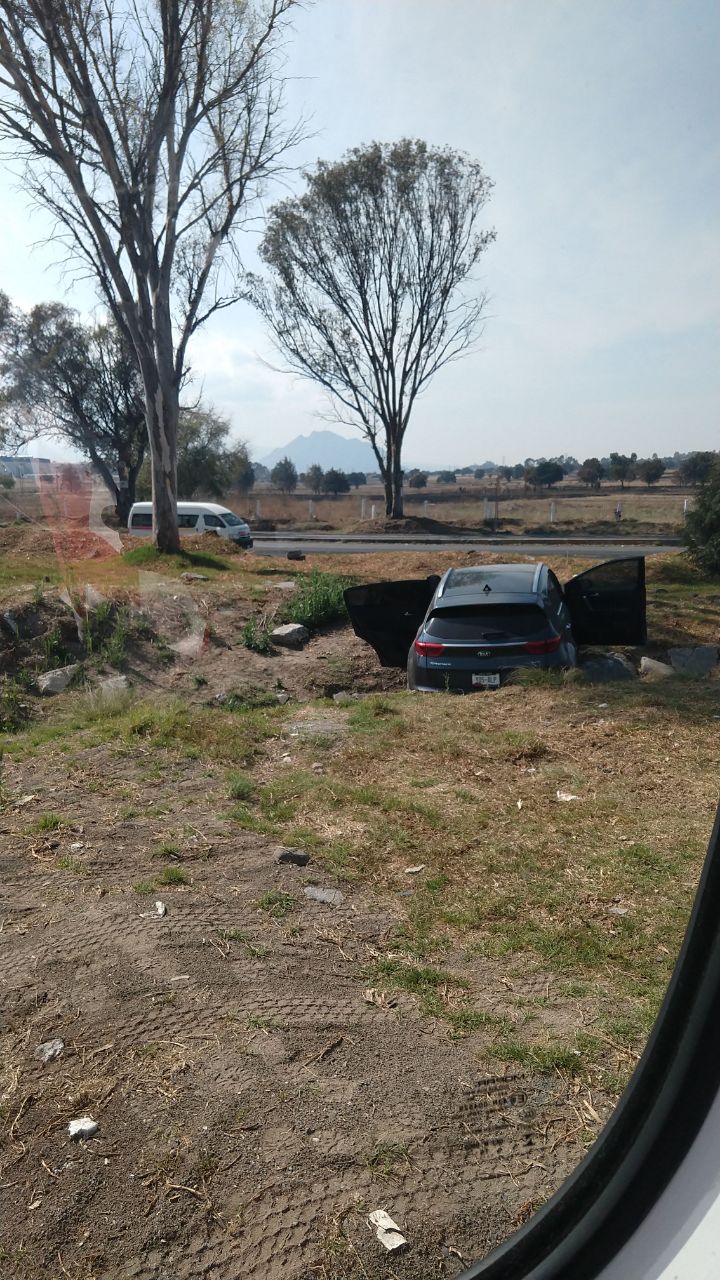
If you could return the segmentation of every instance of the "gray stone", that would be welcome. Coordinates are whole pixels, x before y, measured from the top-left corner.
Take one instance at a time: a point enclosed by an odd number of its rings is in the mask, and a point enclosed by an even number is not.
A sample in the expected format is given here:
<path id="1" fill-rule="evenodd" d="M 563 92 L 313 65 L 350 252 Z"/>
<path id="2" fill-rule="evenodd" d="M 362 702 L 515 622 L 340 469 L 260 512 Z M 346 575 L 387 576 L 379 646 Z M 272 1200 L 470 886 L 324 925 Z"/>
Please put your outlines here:
<path id="1" fill-rule="evenodd" d="M 593 683 L 603 683 L 637 678 L 637 673 L 632 663 L 623 655 L 619 653 L 611 653 L 606 657 L 598 657 L 592 658 L 582 664 L 580 670 L 585 679 Z"/>
<path id="2" fill-rule="evenodd" d="M 268 589 L 274 589 L 285 591 L 295 591 L 297 583 L 293 580 L 285 580 L 268 584 Z"/>
<path id="3" fill-rule="evenodd" d="M 209 581 L 209 576 L 192 572 L 182 572 L 181 577 L 184 581 L 188 582 L 205 581 Z"/>
<path id="4" fill-rule="evenodd" d="M 299 649 L 310 639 L 308 629 L 300 624 L 294 623 L 290 623 L 274 628 L 270 637 L 272 642 L 280 646 Z"/>
<path id="5" fill-rule="evenodd" d="M 281 848 L 278 853 L 277 862 L 286 865 L 306 866 L 310 861 L 310 855 L 306 852 L 296 848 Z"/>
<path id="6" fill-rule="evenodd" d="M 86 584 L 85 589 L 85 605 L 87 610 L 95 610 L 98 606 L 106 601 L 106 597 L 91 584 Z"/>
<path id="7" fill-rule="evenodd" d="M 119 694 L 128 691 L 131 687 L 128 677 L 121 674 L 104 678 L 100 681 L 97 687 L 97 692 L 101 700 L 110 700 Z"/>
<path id="8" fill-rule="evenodd" d="M 285 691 L 281 691 L 277 693 L 277 700 L 282 706 L 288 703 L 290 699 L 290 694 Z"/>
<path id="9" fill-rule="evenodd" d="M 340 691 L 332 694 L 333 700 L 340 705 L 349 705 L 359 700 L 359 695 L 356 693 L 351 693 L 347 691 Z"/>
<path id="10" fill-rule="evenodd" d="M 79 664 L 73 664 L 44 673 L 38 676 L 38 688 L 41 693 L 54 694 L 64 691 L 70 684 L 79 669 Z"/>
<path id="11" fill-rule="evenodd" d="M 669 650 L 669 657 L 673 669 L 680 674 L 691 676 L 702 676 L 707 674 L 718 665 L 718 645 L 700 645 L 693 647 L 678 647 Z"/>
<path id="12" fill-rule="evenodd" d="M 666 678 L 673 675 L 673 668 L 668 664 L 643 655 L 640 662 L 640 674 L 649 678 L 656 679 Z"/>
<path id="13" fill-rule="evenodd" d="M 7 631 L 12 635 L 15 640 L 19 639 L 19 628 L 16 620 L 12 613 L 8 612 L 4 612 L 0 617 L 0 621 Z"/>
<path id="14" fill-rule="evenodd" d="M 65 1045 L 62 1039 L 57 1038 L 40 1044 L 34 1051 L 34 1058 L 44 1064 L 46 1064 L 60 1056 L 64 1050 Z"/>
<path id="15" fill-rule="evenodd" d="M 309 885 L 304 890 L 304 895 L 310 899 L 327 905 L 338 906 L 344 901 L 344 896 L 342 892 L 336 889 L 322 887 L 313 885 Z"/>
<path id="16" fill-rule="evenodd" d="M 291 550 L 287 552 L 287 559 L 291 561 L 304 561 L 306 557 L 302 551 L 298 550 Z"/>

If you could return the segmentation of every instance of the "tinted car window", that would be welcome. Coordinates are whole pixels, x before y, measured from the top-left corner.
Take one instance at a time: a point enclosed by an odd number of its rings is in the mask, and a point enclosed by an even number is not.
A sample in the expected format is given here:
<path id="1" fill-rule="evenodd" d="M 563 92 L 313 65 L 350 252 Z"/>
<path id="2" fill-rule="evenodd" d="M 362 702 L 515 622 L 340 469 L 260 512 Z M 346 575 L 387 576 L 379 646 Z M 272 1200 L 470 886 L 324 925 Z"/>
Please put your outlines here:
<path id="1" fill-rule="evenodd" d="M 223 521 L 213 514 L 205 514 L 204 517 L 205 528 L 224 528 Z"/>
<path id="2" fill-rule="evenodd" d="M 447 641 L 463 641 L 523 638 L 546 633 L 549 628 L 548 620 L 541 608 L 525 605 L 482 605 L 453 607 L 434 611 L 423 627 L 425 634 Z"/>
<path id="3" fill-rule="evenodd" d="M 228 512 L 223 512 L 223 520 L 228 527 L 237 527 L 245 524 L 245 522 L 239 518 L 233 513 Z M 207 523 L 207 516 L 206 521 Z"/>
<path id="4" fill-rule="evenodd" d="M 152 514 L 148 512 L 149 513 L 135 513 L 132 517 L 131 527 L 133 528 L 152 529 Z"/>
<path id="5" fill-rule="evenodd" d="M 198 514 L 178 514 L 178 528 L 196 528 L 198 521 Z"/>

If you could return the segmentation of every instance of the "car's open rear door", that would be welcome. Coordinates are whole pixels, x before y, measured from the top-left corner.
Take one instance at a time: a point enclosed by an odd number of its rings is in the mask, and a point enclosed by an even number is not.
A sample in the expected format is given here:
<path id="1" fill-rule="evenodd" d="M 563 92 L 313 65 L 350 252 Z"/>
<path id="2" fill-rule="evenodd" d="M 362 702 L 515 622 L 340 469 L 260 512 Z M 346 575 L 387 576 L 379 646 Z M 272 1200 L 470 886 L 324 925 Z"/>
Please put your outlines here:
<path id="1" fill-rule="evenodd" d="M 350 588 L 343 593 L 354 632 L 373 647 L 382 666 L 405 668 L 409 650 L 440 580 L 437 575 L 421 580 L 405 580 L 376 583 Z"/>
<path id="2" fill-rule="evenodd" d="M 645 557 L 634 557 L 614 560 L 603 563 L 573 578 L 564 585 L 564 598 L 571 614 L 574 639 L 580 645 L 636 645 L 645 643 L 647 633 L 646 618 Z"/>

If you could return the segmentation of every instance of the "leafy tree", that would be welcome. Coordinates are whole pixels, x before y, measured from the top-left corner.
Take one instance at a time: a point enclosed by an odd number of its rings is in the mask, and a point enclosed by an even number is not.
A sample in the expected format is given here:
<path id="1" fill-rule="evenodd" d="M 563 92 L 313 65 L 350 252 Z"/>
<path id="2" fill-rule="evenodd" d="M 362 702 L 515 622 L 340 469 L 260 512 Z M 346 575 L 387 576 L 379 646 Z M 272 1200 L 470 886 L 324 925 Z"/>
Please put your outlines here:
<path id="1" fill-rule="evenodd" d="M 455 484 L 457 483 L 455 471 L 446 470 L 448 471 L 442 471 L 437 474 L 436 482 L 442 484 Z"/>
<path id="2" fill-rule="evenodd" d="M 642 460 L 637 465 L 637 476 L 649 487 L 657 484 L 666 470 L 665 463 L 660 459 L 653 457 L 653 458 Z"/>
<path id="3" fill-rule="evenodd" d="M 683 484 L 695 485 L 705 482 L 711 475 L 719 457 L 718 453 L 709 451 L 703 452 L 694 452 L 690 454 L 679 464 L 678 471 L 679 478 Z"/>
<path id="4" fill-rule="evenodd" d="M 178 493 L 180 500 L 190 500 L 201 493 L 211 498 L 220 498 L 233 488 L 246 493 L 254 480 L 254 473 L 247 447 L 243 442 L 229 443 L 230 421 L 212 409 L 199 405 L 180 409 L 178 444 Z M 137 487 L 139 497 L 150 497 L 152 484 L 151 467 L 146 459 Z"/>
<path id="5" fill-rule="evenodd" d="M 633 452 L 630 456 L 623 455 L 616 452 L 611 452 L 609 460 L 609 477 L 614 480 L 619 480 L 623 489 L 625 481 L 632 481 L 636 475 L 636 470 L 637 454 Z"/>
<path id="6" fill-rule="evenodd" d="M 11 490 L 15 487 L 15 480 L 13 476 L 6 472 L 2 471 L 0 474 L 0 487 L 7 492 Z"/>
<path id="7" fill-rule="evenodd" d="M 525 469 L 523 463 L 518 463 L 513 466 L 511 470 L 512 474 L 511 478 L 515 480 L 523 479 L 525 474 Z"/>
<path id="8" fill-rule="evenodd" d="M 514 468 L 510 466 L 502 466 L 498 468 L 498 476 L 507 482 L 514 478 Z"/>
<path id="9" fill-rule="evenodd" d="M 323 476 L 322 481 L 322 491 L 336 496 L 340 493 L 347 493 L 350 489 L 349 477 L 343 472 L 334 468 L 330 468 Z"/>
<path id="10" fill-rule="evenodd" d="M 347 474 L 348 482 L 353 488 L 358 489 L 361 485 L 365 485 L 367 482 L 367 477 L 365 472 L 354 471 Z"/>
<path id="11" fill-rule="evenodd" d="M 286 456 L 272 468 L 270 475 L 270 479 L 273 486 L 282 492 L 288 494 L 292 492 L 296 489 L 298 481 L 298 475 L 295 466 L 289 457 Z"/>
<path id="12" fill-rule="evenodd" d="M 116 325 L 84 325 L 75 312 L 59 303 L 39 304 L 27 313 L 13 307 L 5 297 L 0 303 L 0 377 L 4 386 L 0 399 L 0 421 L 12 437 L 25 443 L 42 434 L 62 439 L 88 458 L 112 495 L 118 520 L 124 525 L 136 496 L 136 485 L 148 442 L 143 388 L 134 351 Z"/>
<path id="13" fill-rule="evenodd" d="M 304 481 L 307 487 L 316 495 L 322 492 L 323 477 L 324 475 L 323 468 L 318 464 L 314 464 L 310 466 L 305 474 Z"/>
<path id="14" fill-rule="evenodd" d="M 478 481 L 482 481 L 488 473 L 482 468 L 478 468 L 474 470 L 474 479 Z"/>
<path id="15" fill-rule="evenodd" d="M 421 141 L 403 140 L 394 144 L 374 144 L 348 152 L 337 164 L 321 162 L 306 174 L 306 192 L 273 207 L 259 253 L 270 271 L 269 283 L 255 282 L 255 299 L 290 367 L 320 384 L 328 392 L 335 417 L 358 427 L 373 447 L 385 489 L 387 515 L 402 517 L 402 447 L 416 398 L 439 369 L 468 350 L 477 336 L 486 297 L 471 287 L 472 275 L 495 232 L 475 229 L 493 186 L 478 164 L 451 150 L 431 147 Z"/>
<path id="16" fill-rule="evenodd" d="M 54 216 L 56 243 L 94 279 L 114 319 L 135 352 L 142 381 L 152 462 L 155 540 L 160 549 L 171 552 L 179 547 L 176 513 L 179 398 L 190 337 L 210 315 L 241 296 L 234 228 L 243 224 L 239 217 L 294 138 L 280 124 L 281 81 L 275 74 L 278 44 L 295 0 L 182 0 L 103 0 L 0 0 L 0 134 L 26 163 L 23 181 L 32 198 Z"/>
<path id="17" fill-rule="evenodd" d="M 597 457 L 586 458 L 578 470 L 578 479 L 584 484 L 591 488 L 600 489 L 601 482 L 605 475 L 605 469 Z"/>
<path id="18" fill-rule="evenodd" d="M 541 460 L 535 466 L 531 468 L 528 477 L 528 481 L 535 487 L 551 487 L 563 479 L 565 474 L 562 466 L 557 462 L 550 460 Z"/>
<path id="19" fill-rule="evenodd" d="M 720 574 L 720 461 L 717 457 L 707 478 L 702 481 L 692 509 L 687 514 L 685 522 L 684 538 L 692 558 L 703 571 L 713 574 Z"/>
<path id="20" fill-rule="evenodd" d="M 181 410 L 179 424 L 177 481 L 179 499 L 190 499 L 200 491 L 209 497 L 220 497 L 228 486 L 226 467 L 226 443 L 230 428 L 230 421 L 218 415 L 211 409 L 194 408 Z"/>
<path id="21" fill-rule="evenodd" d="M 247 445 L 243 442 L 238 442 L 230 448 L 226 456 L 228 475 L 227 487 L 231 490 L 236 490 L 240 493 L 247 494 L 254 487 L 255 479 L 255 466 L 251 461 Z"/>
<path id="22" fill-rule="evenodd" d="M 428 478 L 426 473 L 418 471 L 411 474 L 408 482 L 410 487 L 416 489 L 422 489 L 426 487 Z"/>

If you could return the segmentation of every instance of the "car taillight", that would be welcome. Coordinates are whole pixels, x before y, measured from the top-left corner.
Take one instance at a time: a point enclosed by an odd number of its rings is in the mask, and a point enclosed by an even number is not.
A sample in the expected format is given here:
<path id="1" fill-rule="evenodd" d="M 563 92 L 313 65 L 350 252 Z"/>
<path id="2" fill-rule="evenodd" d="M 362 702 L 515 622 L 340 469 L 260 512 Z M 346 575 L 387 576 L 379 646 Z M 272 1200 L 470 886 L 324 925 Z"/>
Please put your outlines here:
<path id="1" fill-rule="evenodd" d="M 444 651 L 444 644 L 425 642 L 416 640 L 414 644 L 415 651 L 419 656 L 432 658 L 441 656 Z"/>
<path id="2" fill-rule="evenodd" d="M 526 641 L 525 648 L 527 652 L 534 655 L 543 655 L 552 653 L 557 651 L 561 645 L 562 639 L 560 635 L 558 635 L 546 640 L 534 641 Z"/>

